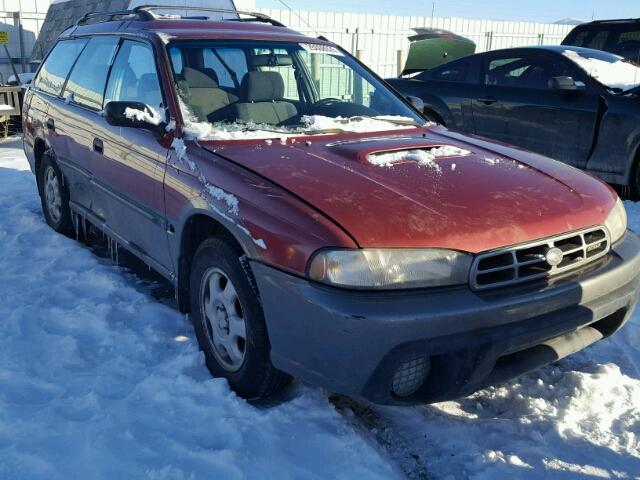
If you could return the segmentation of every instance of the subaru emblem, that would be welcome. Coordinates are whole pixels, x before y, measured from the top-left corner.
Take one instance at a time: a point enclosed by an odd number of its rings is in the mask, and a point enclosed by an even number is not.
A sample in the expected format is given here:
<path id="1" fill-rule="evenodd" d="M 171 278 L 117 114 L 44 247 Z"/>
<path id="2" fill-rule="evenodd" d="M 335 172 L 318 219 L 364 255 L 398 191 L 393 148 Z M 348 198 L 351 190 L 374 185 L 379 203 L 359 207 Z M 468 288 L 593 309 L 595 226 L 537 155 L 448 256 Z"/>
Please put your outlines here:
<path id="1" fill-rule="evenodd" d="M 559 265 L 563 261 L 564 257 L 564 252 L 559 248 L 555 247 L 548 250 L 545 255 L 545 260 L 550 266 L 555 267 Z"/>

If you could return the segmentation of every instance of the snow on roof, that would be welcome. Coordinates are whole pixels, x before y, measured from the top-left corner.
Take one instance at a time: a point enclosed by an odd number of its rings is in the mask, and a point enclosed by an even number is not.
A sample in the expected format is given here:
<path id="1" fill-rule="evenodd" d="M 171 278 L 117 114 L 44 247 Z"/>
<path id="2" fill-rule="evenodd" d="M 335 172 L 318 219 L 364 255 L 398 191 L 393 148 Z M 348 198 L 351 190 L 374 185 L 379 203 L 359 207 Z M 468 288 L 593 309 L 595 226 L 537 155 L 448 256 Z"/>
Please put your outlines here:
<path id="1" fill-rule="evenodd" d="M 583 69 L 587 74 L 601 83 L 611 88 L 618 88 L 623 90 L 627 90 L 634 87 L 640 83 L 640 68 L 623 58 L 612 54 L 605 54 L 597 56 L 585 56 L 584 53 L 569 49 L 562 51 L 562 54 Z"/>

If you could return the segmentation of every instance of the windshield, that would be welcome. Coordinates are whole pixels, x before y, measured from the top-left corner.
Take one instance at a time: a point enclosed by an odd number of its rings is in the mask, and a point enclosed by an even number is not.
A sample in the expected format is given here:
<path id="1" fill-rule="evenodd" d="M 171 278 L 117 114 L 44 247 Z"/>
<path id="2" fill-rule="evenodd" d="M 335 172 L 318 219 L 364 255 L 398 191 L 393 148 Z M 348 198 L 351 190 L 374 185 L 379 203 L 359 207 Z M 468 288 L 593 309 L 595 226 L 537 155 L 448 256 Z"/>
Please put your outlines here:
<path id="1" fill-rule="evenodd" d="M 379 131 L 407 128 L 425 124 L 425 120 L 419 117 L 379 80 L 368 72 L 353 59 L 331 45 L 266 42 L 252 42 L 198 41 L 171 43 L 168 48 L 188 133 L 201 139 L 227 140 L 231 139 L 264 138 L 327 133 Z"/>
<path id="2" fill-rule="evenodd" d="M 564 50 L 563 55 L 572 61 L 585 71 L 590 76 L 607 87 L 624 91 L 636 87 L 640 82 L 640 68 L 630 61 L 617 55 L 605 52 L 586 49 L 580 49 L 578 50 Z"/>

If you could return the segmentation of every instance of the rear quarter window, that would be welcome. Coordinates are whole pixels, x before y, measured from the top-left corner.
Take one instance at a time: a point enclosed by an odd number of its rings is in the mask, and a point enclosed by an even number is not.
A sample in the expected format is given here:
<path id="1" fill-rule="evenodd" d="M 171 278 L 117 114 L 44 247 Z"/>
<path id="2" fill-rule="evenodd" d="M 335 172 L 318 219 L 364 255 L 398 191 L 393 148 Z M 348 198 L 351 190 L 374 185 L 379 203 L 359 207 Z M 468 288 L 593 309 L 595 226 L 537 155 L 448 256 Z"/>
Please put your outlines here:
<path id="1" fill-rule="evenodd" d="M 35 82 L 35 88 L 41 91 L 57 96 L 61 94 L 63 86 L 70 71 L 76 60 L 87 43 L 88 39 L 78 39 L 61 41 L 56 44 L 42 66 Z"/>

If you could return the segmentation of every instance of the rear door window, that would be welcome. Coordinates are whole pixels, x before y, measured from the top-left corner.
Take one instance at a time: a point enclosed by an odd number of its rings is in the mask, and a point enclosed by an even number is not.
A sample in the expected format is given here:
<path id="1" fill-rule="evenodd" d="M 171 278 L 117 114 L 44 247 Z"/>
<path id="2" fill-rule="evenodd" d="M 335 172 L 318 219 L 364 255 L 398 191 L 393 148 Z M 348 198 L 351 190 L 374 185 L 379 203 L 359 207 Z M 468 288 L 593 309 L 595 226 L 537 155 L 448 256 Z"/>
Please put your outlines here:
<path id="1" fill-rule="evenodd" d="M 35 82 L 35 88 L 41 91 L 57 96 L 61 94 L 65 82 L 73 65 L 88 41 L 87 39 L 79 39 L 75 40 L 67 40 L 58 42 L 43 64 L 41 69 Z"/>
<path id="2" fill-rule="evenodd" d="M 102 110 L 103 98 L 109 69 L 117 49 L 119 38 L 115 37 L 98 37 L 91 40 L 78 59 L 69 78 L 63 95 L 74 103 L 96 110 Z"/>
<path id="3" fill-rule="evenodd" d="M 164 104 L 153 51 L 148 44 L 128 40 L 123 42 L 112 68 L 105 96 L 105 104 L 111 101 L 123 101 L 144 103 L 160 113 L 164 112 Z"/>

